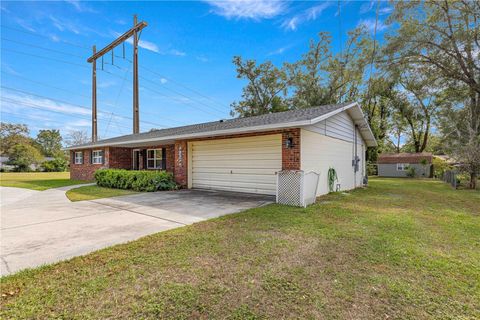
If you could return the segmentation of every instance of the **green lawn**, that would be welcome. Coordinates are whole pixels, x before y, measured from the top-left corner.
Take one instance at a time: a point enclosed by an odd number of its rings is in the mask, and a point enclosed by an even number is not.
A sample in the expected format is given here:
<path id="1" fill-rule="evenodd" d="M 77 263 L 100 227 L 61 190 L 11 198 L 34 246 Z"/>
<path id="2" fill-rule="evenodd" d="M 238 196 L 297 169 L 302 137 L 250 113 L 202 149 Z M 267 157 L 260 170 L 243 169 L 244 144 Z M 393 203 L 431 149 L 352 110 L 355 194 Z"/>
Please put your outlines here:
<path id="1" fill-rule="evenodd" d="M 41 191 L 47 189 L 79 184 L 91 182 L 90 181 L 74 180 L 70 180 L 70 172 L 39 172 L 17 173 L 10 172 L 8 173 L 0 173 L 0 186 L 24 188 Z"/>
<path id="2" fill-rule="evenodd" d="M 114 189 L 110 188 L 100 187 L 96 185 L 90 186 L 85 186 L 73 189 L 66 192 L 66 196 L 72 201 L 95 200 L 93 199 L 106 198 L 120 196 L 134 194 L 139 193 L 131 190 Z"/>
<path id="3" fill-rule="evenodd" d="M 343 194 L 332 194 L 324 197 L 316 204 L 305 209 L 271 205 L 157 234 L 123 245 L 119 245 L 61 263 L 23 272 L 1 279 L 2 302 L 0 318 L 125 319 L 189 318 L 258 319 L 298 318 L 305 319 L 480 319 L 480 191 L 456 191 L 439 181 L 399 179 L 371 179 L 369 188 Z"/>

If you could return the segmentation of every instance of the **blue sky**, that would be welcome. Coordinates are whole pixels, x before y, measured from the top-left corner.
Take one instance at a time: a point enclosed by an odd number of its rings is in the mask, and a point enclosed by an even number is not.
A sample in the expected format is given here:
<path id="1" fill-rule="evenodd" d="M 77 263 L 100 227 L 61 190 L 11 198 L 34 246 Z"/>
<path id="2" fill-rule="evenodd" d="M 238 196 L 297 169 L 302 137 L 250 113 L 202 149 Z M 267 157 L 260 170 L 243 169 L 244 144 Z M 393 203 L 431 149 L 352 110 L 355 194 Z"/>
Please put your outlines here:
<path id="1" fill-rule="evenodd" d="M 296 2 L 234 0 L 230 1 L 134 2 L 84 2 L 76 1 L 40 2 L 1 2 L 1 84 L 1 121 L 28 124 L 34 136 L 39 129 L 60 129 L 63 135 L 70 130 L 86 130 L 90 135 L 91 79 L 91 65 L 86 61 L 94 44 L 100 49 L 132 26 L 134 13 L 149 25 L 142 31 L 139 55 L 140 77 L 140 131 L 229 118 L 230 102 L 239 100 L 244 82 L 237 77 L 231 58 L 236 55 L 262 62 L 268 59 L 279 65 L 286 61 L 295 62 L 308 48 L 308 42 L 321 31 L 329 31 L 333 37 L 333 50 L 340 50 L 340 39 L 345 40 L 347 31 L 361 24 L 374 29 L 376 1 L 340 1 L 341 15 L 337 14 L 339 1 L 323 2 Z M 114 53 L 114 66 L 109 55 L 105 56 L 103 70 L 100 62 L 97 68 L 99 135 L 103 138 L 132 133 L 132 76 L 131 72 L 132 46 L 125 44 L 126 59 L 123 59 L 123 47 L 118 47 Z M 380 2 L 377 35 L 380 40 L 387 28 L 384 21 L 391 9 L 387 2 Z"/>

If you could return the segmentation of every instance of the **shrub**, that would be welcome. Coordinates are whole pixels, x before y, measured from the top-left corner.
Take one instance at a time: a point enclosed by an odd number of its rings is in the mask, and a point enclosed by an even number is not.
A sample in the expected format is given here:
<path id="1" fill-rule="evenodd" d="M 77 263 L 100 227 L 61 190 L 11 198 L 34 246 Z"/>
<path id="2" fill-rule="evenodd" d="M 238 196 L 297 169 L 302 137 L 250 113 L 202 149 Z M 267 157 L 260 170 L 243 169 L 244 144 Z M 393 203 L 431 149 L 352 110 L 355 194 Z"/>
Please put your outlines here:
<path id="1" fill-rule="evenodd" d="M 407 169 L 406 175 L 408 176 L 406 177 L 412 177 L 412 178 L 416 176 L 416 171 L 414 167 L 410 166 Z"/>
<path id="2" fill-rule="evenodd" d="M 41 168 L 46 172 L 65 172 L 68 166 L 68 161 L 65 159 L 60 157 L 53 160 L 44 161 L 41 165 Z"/>
<path id="3" fill-rule="evenodd" d="M 104 187 L 122 189 L 129 189 L 137 191 L 146 191 L 150 192 L 162 190 L 173 190 L 178 188 L 174 180 L 172 174 L 165 171 L 132 171 L 121 169 L 100 169 L 95 172 L 94 177 L 98 185 Z"/>

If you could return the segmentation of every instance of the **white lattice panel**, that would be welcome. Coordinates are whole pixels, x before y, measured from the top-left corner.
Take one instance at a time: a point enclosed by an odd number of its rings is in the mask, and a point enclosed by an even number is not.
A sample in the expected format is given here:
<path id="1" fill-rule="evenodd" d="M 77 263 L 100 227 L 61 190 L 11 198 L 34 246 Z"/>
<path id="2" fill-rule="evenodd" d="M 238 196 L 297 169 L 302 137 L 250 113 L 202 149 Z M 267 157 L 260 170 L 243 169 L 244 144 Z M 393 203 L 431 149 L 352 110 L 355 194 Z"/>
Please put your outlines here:
<path id="1" fill-rule="evenodd" d="M 295 206 L 303 206 L 303 191 L 302 189 L 303 171 L 286 170 L 278 172 L 277 197 L 277 203 Z"/>
<path id="2" fill-rule="evenodd" d="M 315 202 L 319 174 L 312 172 L 306 174 L 300 170 L 284 170 L 277 173 L 277 203 L 288 205 L 306 207 L 307 205 Z"/>

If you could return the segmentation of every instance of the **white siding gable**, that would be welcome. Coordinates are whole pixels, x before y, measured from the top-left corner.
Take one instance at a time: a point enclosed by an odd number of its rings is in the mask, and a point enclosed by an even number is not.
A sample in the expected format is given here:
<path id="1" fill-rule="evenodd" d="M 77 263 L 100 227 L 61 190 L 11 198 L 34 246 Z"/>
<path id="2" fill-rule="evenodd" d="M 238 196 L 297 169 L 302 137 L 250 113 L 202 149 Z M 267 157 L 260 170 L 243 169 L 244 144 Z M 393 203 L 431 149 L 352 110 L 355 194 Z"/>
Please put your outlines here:
<path id="1" fill-rule="evenodd" d="M 348 190 L 362 185 L 363 176 L 365 175 L 365 157 L 366 145 L 358 129 L 356 129 L 353 121 L 346 111 L 313 125 L 302 128 L 301 137 L 301 169 L 307 172 L 313 171 L 320 174 L 317 196 L 328 193 L 328 189 L 327 174 L 330 167 L 335 168 L 338 176 L 338 180 L 341 190 Z M 354 135 L 355 129 L 357 132 L 357 154 L 360 159 L 359 170 L 356 174 L 352 163 L 355 154 Z"/>

